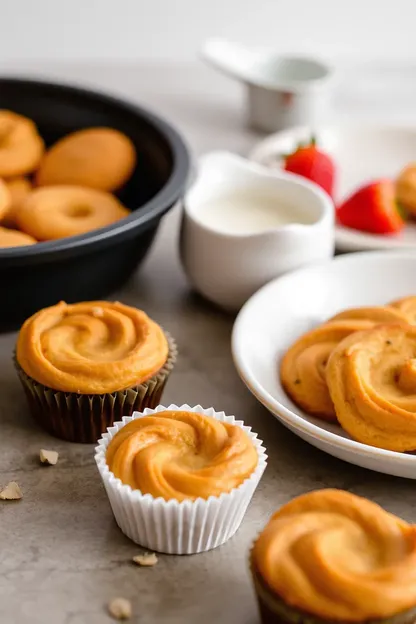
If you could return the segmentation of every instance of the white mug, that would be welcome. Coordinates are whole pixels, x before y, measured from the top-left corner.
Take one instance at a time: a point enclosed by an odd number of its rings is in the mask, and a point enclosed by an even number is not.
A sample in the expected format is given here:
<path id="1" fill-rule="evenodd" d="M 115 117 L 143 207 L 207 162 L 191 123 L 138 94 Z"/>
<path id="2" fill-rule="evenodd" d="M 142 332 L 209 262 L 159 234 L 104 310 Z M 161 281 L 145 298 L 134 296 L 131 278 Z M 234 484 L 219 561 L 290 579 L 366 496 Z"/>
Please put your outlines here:
<path id="1" fill-rule="evenodd" d="M 273 132 L 300 125 L 313 125 L 328 118 L 333 70 L 327 63 L 310 57 L 290 56 L 282 56 L 271 50 L 252 50 L 238 44 L 221 40 L 209 40 L 204 46 L 201 53 L 203 59 L 212 66 L 233 78 L 237 79 L 246 85 L 247 97 L 247 119 L 249 126 L 264 132 Z"/>

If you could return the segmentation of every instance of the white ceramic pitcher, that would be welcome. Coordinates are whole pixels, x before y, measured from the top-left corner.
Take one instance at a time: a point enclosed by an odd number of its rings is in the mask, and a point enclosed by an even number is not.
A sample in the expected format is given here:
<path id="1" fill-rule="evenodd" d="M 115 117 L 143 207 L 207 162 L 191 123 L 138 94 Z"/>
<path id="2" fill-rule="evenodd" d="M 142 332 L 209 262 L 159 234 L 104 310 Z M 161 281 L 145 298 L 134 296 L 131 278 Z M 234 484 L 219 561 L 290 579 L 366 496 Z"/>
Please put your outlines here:
<path id="1" fill-rule="evenodd" d="M 184 197 L 184 203 L 180 242 L 180 251 L 183 267 L 192 286 L 207 298 L 227 310 L 236 311 L 259 288 L 272 279 L 301 266 L 331 257 L 334 250 L 334 208 L 331 198 L 318 186 L 296 175 L 285 172 L 276 172 L 228 152 L 212 152 L 200 158 L 195 181 Z M 251 192 L 256 190 L 269 194 L 276 202 L 276 210 L 281 201 L 295 206 L 306 215 L 308 223 L 291 223 L 252 234 L 224 233 L 221 229 L 206 224 L 200 215 L 199 208 L 208 201 L 217 201 L 233 192 Z"/>

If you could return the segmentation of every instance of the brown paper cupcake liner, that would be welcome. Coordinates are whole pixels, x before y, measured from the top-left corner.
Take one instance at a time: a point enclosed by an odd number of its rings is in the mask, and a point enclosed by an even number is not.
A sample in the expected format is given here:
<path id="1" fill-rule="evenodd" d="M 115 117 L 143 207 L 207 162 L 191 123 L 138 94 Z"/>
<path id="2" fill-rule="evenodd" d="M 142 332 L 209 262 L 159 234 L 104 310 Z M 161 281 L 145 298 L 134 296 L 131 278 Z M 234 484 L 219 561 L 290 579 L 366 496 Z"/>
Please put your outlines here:
<path id="1" fill-rule="evenodd" d="M 71 442 L 90 443 L 96 442 L 107 429 L 124 416 L 129 416 L 135 411 L 141 411 L 146 408 L 155 408 L 160 402 L 165 385 L 177 359 L 177 346 L 173 338 L 165 331 L 169 347 L 168 357 L 166 362 L 157 374 L 141 384 L 130 388 L 112 393 L 88 395 L 58 391 L 43 385 L 27 375 L 19 364 L 15 354 L 13 358 L 15 367 L 21 382 L 33 417 L 51 435 Z"/>
<path id="2" fill-rule="evenodd" d="M 353 624 L 346 621 L 324 619 L 297 609 L 289 605 L 269 588 L 259 574 L 253 561 L 252 552 L 250 554 L 250 569 L 258 604 L 262 624 Z M 361 624 L 413 624 L 416 620 L 416 607 L 388 618 L 367 620 Z"/>

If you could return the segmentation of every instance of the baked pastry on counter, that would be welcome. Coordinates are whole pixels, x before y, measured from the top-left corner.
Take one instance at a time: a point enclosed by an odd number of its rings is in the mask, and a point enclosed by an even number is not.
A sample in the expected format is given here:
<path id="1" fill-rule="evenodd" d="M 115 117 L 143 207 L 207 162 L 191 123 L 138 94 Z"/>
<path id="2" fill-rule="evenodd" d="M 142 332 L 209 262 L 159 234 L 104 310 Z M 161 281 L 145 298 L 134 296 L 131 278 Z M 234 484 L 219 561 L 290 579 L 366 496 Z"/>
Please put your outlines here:
<path id="1" fill-rule="evenodd" d="M 286 624 L 367 623 L 412 624 L 416 617 L 416 528 L 371 502 L 348 492 L 330 489 L 311 492 L 294 499 L 275 513 L 254 544 L 251 552 L 250 566 L 263 624 Z"/>

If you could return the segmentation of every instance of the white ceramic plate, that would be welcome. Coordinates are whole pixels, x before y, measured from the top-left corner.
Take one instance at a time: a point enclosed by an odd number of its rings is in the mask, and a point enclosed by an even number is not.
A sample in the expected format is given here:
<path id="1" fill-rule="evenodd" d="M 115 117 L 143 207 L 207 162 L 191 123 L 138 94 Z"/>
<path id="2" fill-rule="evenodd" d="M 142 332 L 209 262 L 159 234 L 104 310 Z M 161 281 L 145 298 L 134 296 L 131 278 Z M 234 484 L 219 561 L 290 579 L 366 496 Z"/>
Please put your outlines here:
<path id="1" fill-rule="evenodd" d="M 354 441 L 336 424 L 326 423 L 303 412 L 288 398 L 281 386 L 278 373 L 278 361 L 292 342 L 301 334 L 338 312 L 349 307 L 383 304 L 400 297 L 416 293 L 416 255 L 409 252 L 370 252 L 340 256 L 329 262 L 300 269 L 271 282 L 258 291 L 243 307 L 235 322 L 232 338 L 233 359 L 240 376 L 254 396 L 291 431 L 318 448 L 336 457 L 357 465 L 388 474 L 416 479 L 416 455 L 383 450 Z"/>
<path id="2" fill-rule="evenodd" d="M 323 126 L 314 133 L 320 146 L 334 156 L 339 173 L 335 200 L 339 201 L 359 186 L 377 178 L 396 176 L 405 165 L 416 160 L 416 126 L 379 126 L 335 125 L 333 126 Z M 399 235 L 385 236 L 364 233 L 340 226 L 336 227 L 336 247 L 341 251 L 353 251 L 383 249 L 416 249 L 416 223 L 407 225 Z M 311 138 L 311 128 L 299 127 L 272 135 L 257 145 L 250 156 L 251 159 L 262 164 L 280 166 L 280 156 L 291 152 L 301 142 Z"/>

